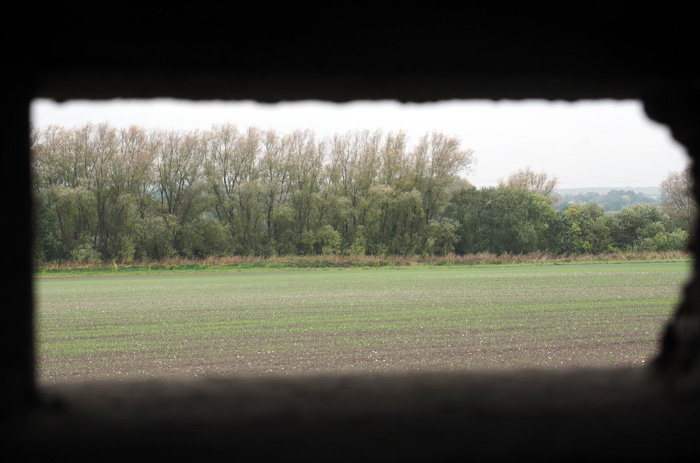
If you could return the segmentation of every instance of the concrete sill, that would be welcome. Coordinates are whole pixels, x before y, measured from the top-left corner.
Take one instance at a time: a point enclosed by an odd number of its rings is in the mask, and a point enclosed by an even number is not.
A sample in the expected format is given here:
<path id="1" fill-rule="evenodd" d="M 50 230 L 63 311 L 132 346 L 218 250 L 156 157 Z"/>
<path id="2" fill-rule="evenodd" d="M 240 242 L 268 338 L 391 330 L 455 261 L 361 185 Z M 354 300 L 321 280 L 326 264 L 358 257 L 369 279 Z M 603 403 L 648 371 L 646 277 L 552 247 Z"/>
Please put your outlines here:
<path id="1" fill-rule="evenodd" d="M 28 453 L 46 452 L 52 458 L 131 460 L 179 457 L 254 461 L 322 461 L 509 460 L 623 461 L 689 459 L 700 455 L 697 431 L 693 426 L 700 416 L 700 393 L 673 394 L 645 368 L 599 370 L 522 370 L 423 374 L 204 379 L 195 381 L 158 381 L 134 383 L 92 383 L 41 387 L 44 404 L 11 426 L 8 442 Z"/>

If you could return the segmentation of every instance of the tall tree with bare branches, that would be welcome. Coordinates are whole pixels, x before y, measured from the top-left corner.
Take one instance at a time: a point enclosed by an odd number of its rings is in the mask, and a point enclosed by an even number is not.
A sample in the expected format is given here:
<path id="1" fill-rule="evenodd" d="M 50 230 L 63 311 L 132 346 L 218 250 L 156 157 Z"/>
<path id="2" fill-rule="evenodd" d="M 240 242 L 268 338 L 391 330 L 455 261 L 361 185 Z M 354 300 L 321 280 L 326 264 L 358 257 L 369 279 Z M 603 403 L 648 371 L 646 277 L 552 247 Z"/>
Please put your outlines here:
<path id="1" fill-rule="evenodd" d="M 524 168 L 526 169 L 521 169 L 511 174 L 506 180 L 499 179 L 499 187 L 510 187 L 531 192 L 541 195 L 546 198 L 552 199 L 553 192 L 559 182 L 557 176 L 551 176 L 547 173 L 543 171 L 537 173 L 529 167 Z"/>
<path id="2" fill-rule="evenodd" d="M 677 172 L 670 172 L 660 185 L 662 200 L 662 208 L 677 225 L 692 235 L 692 230 L 694 229 L 698 211 L 698 204 L 693 192 L 693 178 L 690 164 L 683 171 Z"/>

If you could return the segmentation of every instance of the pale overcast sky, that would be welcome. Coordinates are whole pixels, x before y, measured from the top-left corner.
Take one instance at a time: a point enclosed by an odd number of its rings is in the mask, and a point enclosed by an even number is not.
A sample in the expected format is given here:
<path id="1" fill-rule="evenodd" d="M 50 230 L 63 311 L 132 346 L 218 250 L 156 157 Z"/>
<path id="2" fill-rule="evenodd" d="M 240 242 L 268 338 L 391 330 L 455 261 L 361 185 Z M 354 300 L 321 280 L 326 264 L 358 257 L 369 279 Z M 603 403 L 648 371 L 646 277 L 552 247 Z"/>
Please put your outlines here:
<path id="1" fill-rule="evenodd" d="M 31 104 L 32 123 L 39 128 L 54 124 L 69 127 L 107 122 L 116 127 L 137 126 L 176 130 L 209 129 L 215 124 L 232 123 L 243 129 L 252 126 L 287 133 L 297 129 L 312 129 L 319 137 L 365 129 L 389 131 L 404 130 L 413 141 L 434 130 L 460 138 L 463 147 L 474 150 L 476 163 L 466 178 L 477 187 L 497 185 L 498 180 L 521 168 L 530 167 L 536 171 L 543 170 L 559 178 L 559 188 L 606 187 L 656 187 L 670 171 L 681 171 L 689 160 L 684 148 L 673 140 L 668 129 L 647 119 L 639 102 L 590 101 L 573 103 L 534 101 L 519 102 L 457 101 L 429 104 L 401 104 L 394 102 L 361 102 L 342 104 L 311 102 L 262 105 L 251 102 L 205 102 L 197 103 L 169 100 L 136 101 L 122 100 L 99 102 L 76 101 L 60 104 L 41 99 Z"/>

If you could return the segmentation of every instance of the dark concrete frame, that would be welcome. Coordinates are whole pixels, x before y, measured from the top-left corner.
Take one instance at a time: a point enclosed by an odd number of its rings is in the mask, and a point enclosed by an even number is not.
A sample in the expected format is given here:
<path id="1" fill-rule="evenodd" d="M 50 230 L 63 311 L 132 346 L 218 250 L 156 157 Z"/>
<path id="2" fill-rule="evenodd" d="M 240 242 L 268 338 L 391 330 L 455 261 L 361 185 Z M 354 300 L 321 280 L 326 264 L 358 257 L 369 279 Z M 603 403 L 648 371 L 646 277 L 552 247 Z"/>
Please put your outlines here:
<path id="1" fill-rule="evenodd" d="M 2 443 L 7 455 L 13 450 L 56 458 L 117 460 L 178 457 L 242 460 L 435 460 L 564 459 L 572 461 L 686 459 L 699 455 L 694 426 L 700 415 L 700 323 L 697 276 L 686 287 L 684 301 L 662 336 L 661 353 L 652 366 L 641 369 L 489 372 L 374 376 L 340 376 L 283 379 L 71 385 L 39 390 L 34 382 L 33 313 L 30 249 L 31 225 L 28 164 L 29 104 L 33 98 L 78 99 L 173 97 L 192 99 L 319 100 L 389 99 L 420 102 L 454 98 L 481 99 L 640 99 L 650 117 L 669 126 L 694 160 L 700 147 L 700 93 L 694 25 L 690 11 L 632 10 L 627 5 L 607 4 L 586 9 L 573 5 L 567 15 L 525 10 L 504 16 L 502 11 L 432 5 L 399 17 L 380 17 L 358 6 L 356 15 L 311 11 L 308 16 L 272 15 L 272 7 L 255 12 L 238 8 L 204 15 L 188 11 L 117 7 L 106 16 L 74 6 L 53 13 L 41 8 L 16 18 L 23 31 L 8 36 L 3 89 L 2 163 L 4 210 L 3 320 L 0 331 L 5 362 L 2 373 Z"/>

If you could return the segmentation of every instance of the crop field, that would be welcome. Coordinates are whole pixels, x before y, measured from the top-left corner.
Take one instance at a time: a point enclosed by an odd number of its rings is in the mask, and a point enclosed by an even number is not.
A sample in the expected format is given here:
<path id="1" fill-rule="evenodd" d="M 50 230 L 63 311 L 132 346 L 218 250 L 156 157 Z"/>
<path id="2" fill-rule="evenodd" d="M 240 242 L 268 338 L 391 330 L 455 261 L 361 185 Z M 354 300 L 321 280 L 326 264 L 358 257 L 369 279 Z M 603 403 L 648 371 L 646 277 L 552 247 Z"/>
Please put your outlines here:
<path id="1" fill-rule="evenodd" d="M 680 299 L 682 287 L 690 274 L 690 261 L 646 262 L 377 269 L 327 270 L 286 270 L 206 273 L 61 277 L 35 278 L 37 378 L 40 384 L 84 381 L 301 374 L 423 371 L 529 367 L 546 368 L 644 365 L 656 354 L 660 332 Z"/>

